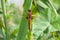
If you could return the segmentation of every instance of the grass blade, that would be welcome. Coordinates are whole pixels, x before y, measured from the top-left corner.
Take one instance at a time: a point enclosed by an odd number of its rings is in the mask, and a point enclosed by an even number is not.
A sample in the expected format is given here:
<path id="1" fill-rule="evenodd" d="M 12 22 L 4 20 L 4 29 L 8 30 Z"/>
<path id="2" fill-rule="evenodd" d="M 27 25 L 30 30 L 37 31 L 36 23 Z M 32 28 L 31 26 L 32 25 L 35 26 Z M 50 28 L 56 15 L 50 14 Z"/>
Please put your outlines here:
<path id="1" fill-rule="evenodd" d="M 2 9 L 3 13 L 4 23 L 6 34 L 6 39 L 3 40 L 9 40 L 8 30 L 7 25 L 7 21 L 5 13 L 6 15 L 6 11 L 5 0 L 1 0 Z"/>
<path id="2" fill-rule="evenodd" d="M 27 32 L 28 32 L 28 22 L 26 18 L 26 17 L 23 16 L 27 15 L 28 10 L 32 7 L 31 6 L 32 0 L 25 0 L 24 7 L 24 11 L 22 17 L 22 18 L 19 29 L 17 37 L 17 40 L 25 40 Z M 24 18 L 23 19 L 23 17 L 24 17 Z"/>

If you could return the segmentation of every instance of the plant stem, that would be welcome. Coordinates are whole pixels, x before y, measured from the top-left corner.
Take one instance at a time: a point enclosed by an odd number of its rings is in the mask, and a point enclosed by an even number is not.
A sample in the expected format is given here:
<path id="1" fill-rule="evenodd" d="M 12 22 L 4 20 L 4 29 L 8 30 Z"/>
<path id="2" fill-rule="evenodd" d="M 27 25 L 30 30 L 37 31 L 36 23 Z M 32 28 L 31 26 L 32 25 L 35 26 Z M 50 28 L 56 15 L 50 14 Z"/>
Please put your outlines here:
<path id="1" fill-rule="evenodd" d="M 3 14 L 4 23 L 6 35 L 6 39 L 3 40 L 9 40 L 8 30 L 7 25 L 7 21 L 5 13 L 6 15 L 6 11 L 5 0 L 1 0 L 1 2 Z"/>
<path id="2" fill-rule="evenodd" d="M 32 35 L 31 31 L 29 31 L 28 36 L 28 40 L 32 40 Z"/>

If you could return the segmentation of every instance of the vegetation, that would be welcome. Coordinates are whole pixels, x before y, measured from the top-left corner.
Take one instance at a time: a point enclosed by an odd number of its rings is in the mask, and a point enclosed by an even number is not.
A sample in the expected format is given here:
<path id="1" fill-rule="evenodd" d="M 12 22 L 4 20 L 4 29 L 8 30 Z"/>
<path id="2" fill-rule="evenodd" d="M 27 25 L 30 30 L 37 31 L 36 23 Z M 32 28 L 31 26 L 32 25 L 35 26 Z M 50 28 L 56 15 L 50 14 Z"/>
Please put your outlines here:
<path id="1" fill-rule="evenodd" d="M 24 11 L 21 11 L 22 9 L 20 11 L 19 7 L 15 6 L 15 4 L 13 4 L 7 5 L 8 0 L 0 0 L 0 40 L 60 40 L 60 3 L 59 5 L 60 0 L 24 0 L 24 5 L 22 6 L 23 10 Z"/>

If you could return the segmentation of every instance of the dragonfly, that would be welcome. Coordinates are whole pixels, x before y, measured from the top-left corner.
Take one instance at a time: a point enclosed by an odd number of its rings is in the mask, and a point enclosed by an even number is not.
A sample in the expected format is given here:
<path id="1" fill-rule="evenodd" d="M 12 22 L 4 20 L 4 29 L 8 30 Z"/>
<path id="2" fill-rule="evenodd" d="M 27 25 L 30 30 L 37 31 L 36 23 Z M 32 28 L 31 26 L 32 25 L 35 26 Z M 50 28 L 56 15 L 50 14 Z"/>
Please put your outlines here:
<path id="1" fill-rule="evenodd" d="M 28 10 L 27 18 L 28 22 L 28 27 L 29 33 L 28 37 L 29 35 L 29 40 L 30 40 L 34 39 L 32 37 L 32 32 L 31 34 L 32 30 L 32 21 L 34 17 L 35 17 L 37 16 L 32 14 L 32 10 Z"/>
<path id="2" fill-rule="evenodd" d="M 28 10 L 27 18 L 28 22 L 28 28 L 31 32 L 32 30 L 32 19 L 36 17 L 37 16 L 32 14 L 32 10 Z"/>
<path id="3" fill-rule="evenodd" d="M 27 18 L 28 20 L 28 28 L 30 32 L 32 29 L 32 11 L 30 10 L 28 10 Z"/>
<path id="4" fill-rule="evenodd" d="M 32 10 L 28 10 L 27 18 L 28 22 L 28 28 L 29 32 L 28 37 L 29 40 L 32 40 L 32 33 L 31 35 L 32 27 Z"/>

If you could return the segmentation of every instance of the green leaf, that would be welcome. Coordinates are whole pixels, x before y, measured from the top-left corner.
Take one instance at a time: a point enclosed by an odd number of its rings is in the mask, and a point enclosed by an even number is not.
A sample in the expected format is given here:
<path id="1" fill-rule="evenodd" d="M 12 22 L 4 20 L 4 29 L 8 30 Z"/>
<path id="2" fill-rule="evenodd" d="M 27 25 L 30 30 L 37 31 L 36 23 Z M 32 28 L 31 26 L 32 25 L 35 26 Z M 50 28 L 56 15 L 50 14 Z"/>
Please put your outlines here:
<path id="1" fill-rule="evenodd" d="M 50 25 L 49 29 L 50 31 L 50 32 L 57 31 L 59 29 L 60 23 L 58 20 L 60 20 L 60 18 L 58 18 L 59 16 L 57 12 L 52 3 L 51 0 L 49 1 L 51 5 L 49 5 L 48 12 L 47 16 L 48 14 L 48 18 Z M 53 30 L 51 30 L 51 29 L 52 29 Z"/>
<path id="2" fill-rule="evenodd" d="M 32 15 L 36 15 L 38 12 L 38 11 L 35 5 L 32 5 Z"/>
<path id="3" fill-rule="evenodd" d="M 41 33 L 49 26 L 49 22 L 45 19 L 45 17 L 39 14 L 39 15 L 37 15 L 35 19 L 33 19 L 33 23 L 32 24 L 34 24 L 32 26 L 33 29 L 32 29 L 33 34 L 34 34 L 36 39 L 39 37 L 39 35 L 41 35 Z M 38 34 L 40 34 L 38 35 Z"/>
<path id="4" fill-rule="evenodd" d="M 2 18 L 0 16 L 0 28 L 2 28 L 3 27 Z"/>
<path id="5" fill-rule="evenodd" d="M 43 32 L 48 27 L 49 29 L 48 29 L 49 31 L 48 32 L 58 31 L 58 29 L 60 29 L 59 25 L 60 26 L 60 23 L 59 20 L 60 20 L 60 16 L 59 17 L 54 7 L 52 7 L 52 5 L 49 5 L 49 8 L 48 9 L 45 9 L 41 11 L 39 16 L 33 20 L 33 33 L 35 35 L 36 39 L 39 37 L 39 35 L 41 35 L 41 33 L 43 33 Z M 38 8 L 39 11 L 41 10 Z M 40 34 L 38 35 L 38 34 Z"/>
<path id="6" fill-rule="evenodd" d="M 6 39 L 3 40 L 9 40 L 10 39 L 9 36 L 7 24 L 6 14 L 5 16 L 6 12 L 6 9 L 5 0 L 1 0 L 1 4 L 3 13 L 4 25 L 5 25 L 6 37 L 5 35 Z"/>
<path id="7" fill-rule="evenodd" d="M 60 24 L 60 23 L 55 23 L 57 22 L 56 21 L 58 14 L 51 1 L 50 2 L 49 0 L 50 4 L 48 2 L 48 9 L 43 9 L 45 10 L 40 11 L 39 6 L 38 9 L 41 13 L 41 16 L 42 14 L 45 18 L 45 20 L 46 18 L 48 22 L 49 20 L 49 25 L 50 23 L 49 27 L 53 26 L 52 27 L 56 32 L 57 29 L 56 28 L 58 24 Z M 55 24 L 55 25 L 54 26 L 54 24 Z"/>
<path id="8" fill-rule="evenodd" d="M 3 40 L 3 35 L 2 28 L 0 28 L 0 40 Z"/>
<path id="9" fill-rule="evenodd" d="M 40 0 L 38 0 L 37 3 L 37 5 L 41 6 L 43 8 L 47 8 L 49 7 Z"/>
<path id="10" fill-rule="evenodd" d="M 24 13 L 27 13 L 29 9 L 31 9 L 32 4 L 33 0 L 25 0 L 24 7 Z"/>
<path id="11" fill-rule="evenodd" d="M 28 31 L 27 32 L 28 27 L 28 23 L 26 19 L 27 18 L 22 18 L 22 19 L 19 29 L 18 33 L 17 40 L 25 40 L 26 35 Z"/>
<path id="12" fill-rule="evenodd" d="M 55 21 L 51 23 L 53 27 L 54 27 L 59 30 L 60 30 L 60 15 L 58 16 L 57 16 Z"/>
<path id="13" fill-rule="evenodd" d="M 23 16 L 25 16 L 25 13 L 27 16 L 27 13 L 31 6 L 32 0 L 25 0 L 24 7 L 24 11 L 22 17 L 20 25 L 18 33 L 17 40 L 25 40 L 27 32 L 28 32 L 28 23 L 26 18 L 24 17 Z"/>

